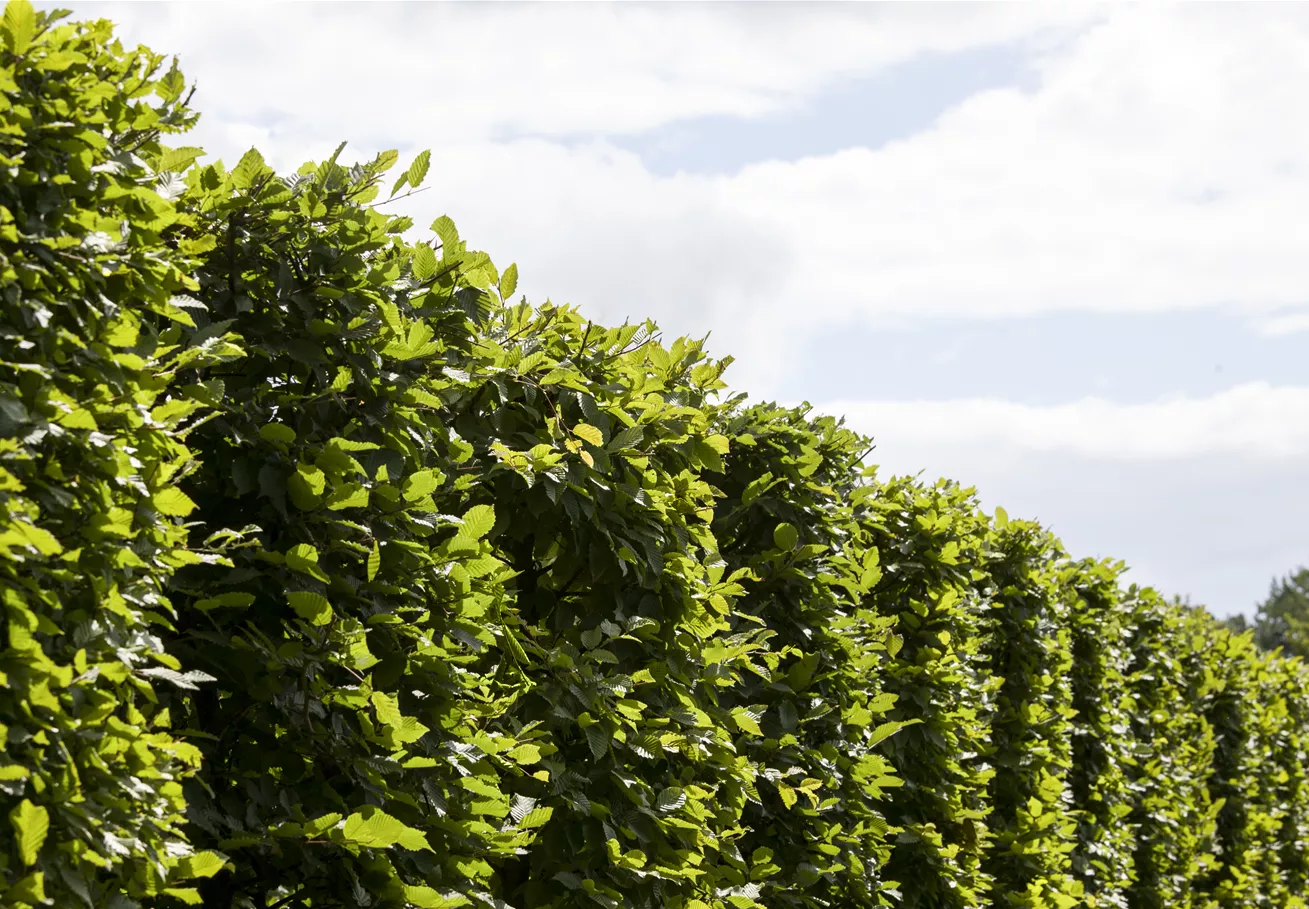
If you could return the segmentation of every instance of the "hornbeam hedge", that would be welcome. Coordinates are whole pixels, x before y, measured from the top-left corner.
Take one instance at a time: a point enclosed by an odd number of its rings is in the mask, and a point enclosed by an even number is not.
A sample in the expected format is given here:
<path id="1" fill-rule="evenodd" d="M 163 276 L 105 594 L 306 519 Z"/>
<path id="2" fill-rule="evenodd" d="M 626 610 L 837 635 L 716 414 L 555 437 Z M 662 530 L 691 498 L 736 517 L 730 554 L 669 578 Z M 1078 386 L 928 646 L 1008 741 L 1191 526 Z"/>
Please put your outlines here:
<path id="1" fill-rule="evenodd" d="M 881 475 L 865 463 L 872 444 L 836 419 L 732 396 L 701 341 L 663 342 L 653 324 L 599 327 L 571 307 L 516 299 L 517 270 L 470 248 L 444 216 L 428 242 L 407 242 L 412 222 L 375 204 L 421 187 L 431 159 L 425 151 L 395 175 L 396 151 L 347 167 L 339 155 L 280 176 L 253 149 L 230 168 L 173 139 L 197 119 L 176 63 L 118 45 L 108 22 L 75 23 L 10 1 L 0 24 L 0 585 L 6 623 L 0 662 L 0 902 L 5 906 L 498 909 L 811 909 L 879 906 L 1180 909 L 1300 906 L 1309 873 L 1309 672 L 1300 661 L 1264 654 L 1202 613 L 1119 581 L 1121 564 L 1074 559 L 1041 526 L 982 512 L 970 488 Z"/>

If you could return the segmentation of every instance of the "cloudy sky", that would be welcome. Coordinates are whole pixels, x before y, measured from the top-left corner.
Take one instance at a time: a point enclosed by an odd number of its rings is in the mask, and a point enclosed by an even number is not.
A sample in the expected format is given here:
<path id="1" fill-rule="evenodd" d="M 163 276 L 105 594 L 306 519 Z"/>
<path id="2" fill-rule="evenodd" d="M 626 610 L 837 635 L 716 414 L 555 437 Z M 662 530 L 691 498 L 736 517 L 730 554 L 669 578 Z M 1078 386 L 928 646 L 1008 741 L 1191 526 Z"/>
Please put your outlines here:
<path id="1" fill-rule="evenodd" d="M 283 169 L 326 155 L 344 138 L 354 160 L 387 148 L 434 151 L 430 190 L 395 206 L 422 224 L 447 212 L 472 245 L 519 265 L 528 299 L 575 303 L 600 322 L 654 316 L 669 336 L 712 334 L 711 351 L 737 357 L 728 377 L 758 400 L 809 401 L 874 436 L 883 471 L 953 477 L 977 488 L 985 504 L 1049 524 L 1075 554 L 1124 558 L 1134 580 L 1202 602 L 1221 615 L 1250 610 L 1274 577 L 1309 561 L 1309 254 L 1309 7 L 1298 5 L 740 5 L 63 3 L 79 15 L 113 18 L 125 40 L 179 55 L 203 116 L 194 143 L 231 162 L 252 144 Z"/>

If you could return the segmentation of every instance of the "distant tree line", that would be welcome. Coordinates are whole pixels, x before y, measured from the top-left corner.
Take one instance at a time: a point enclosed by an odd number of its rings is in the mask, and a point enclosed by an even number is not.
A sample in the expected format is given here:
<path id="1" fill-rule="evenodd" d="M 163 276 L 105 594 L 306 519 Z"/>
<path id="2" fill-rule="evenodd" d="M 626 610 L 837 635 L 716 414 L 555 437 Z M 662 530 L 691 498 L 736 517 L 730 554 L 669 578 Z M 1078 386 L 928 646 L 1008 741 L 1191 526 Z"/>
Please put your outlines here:
<path id="1" fill-rule="evenodd" d="M 1238 633 L 1253 629 L 1255 642 L 1263 649 L 1271 651 L 1280 649 L 1289 655 L 1309 658 L 1309 566 L 1302 566 L 1293 572 L 1272 582 L 1267 598 L 1258 605 L 1252 622 L 1243 615 L 1236 615 L 1226 620 L 1226 624 Z"/>

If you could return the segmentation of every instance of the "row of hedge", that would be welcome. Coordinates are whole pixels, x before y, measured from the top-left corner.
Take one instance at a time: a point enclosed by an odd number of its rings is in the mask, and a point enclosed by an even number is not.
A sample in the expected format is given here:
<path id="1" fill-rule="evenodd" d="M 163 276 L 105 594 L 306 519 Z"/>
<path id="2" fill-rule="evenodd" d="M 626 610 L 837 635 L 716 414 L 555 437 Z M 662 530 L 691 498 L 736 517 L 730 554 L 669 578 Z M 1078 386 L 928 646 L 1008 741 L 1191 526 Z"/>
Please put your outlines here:
<path id="1" fill-rule="evenodd" d="M 1120 565 L 1071 559 L 1040 526 L 982 513 L 970 489 L 879 476 L 863 466 L 870 441 L 808 410 L 751 405 L 724 392 L 723 369 L 696 341 L 661 342 L 651 324 L 601 329 L 567 306 L 515 304 L 516 268 L 499 270 L 439 218 L 433 244 L 402 241 L 412 223 L 375 205 L 395 152 L 349 168 L 334 158 L 279 178 L 253 150 L 231 169 L 161 141 L 193 124 L 182 75 L 155 53 L 119 47 L 107 23 L 71 24 L 10 1 L 0 28 L 0 557 L 6 631 L 0 662 L 0 807 L 9 819 L 0 853 L 0 888 L 5 906 L 544 907 L 1237 907 L 1296 906 L 1308 872 L 1305 751 L 1309 674 L 1300 662 L 1265 656 L 1206 616 L 1119 581 Z M 430 164 L 424 152 L 390 186 L 390 198 L 421 186 Z"/>

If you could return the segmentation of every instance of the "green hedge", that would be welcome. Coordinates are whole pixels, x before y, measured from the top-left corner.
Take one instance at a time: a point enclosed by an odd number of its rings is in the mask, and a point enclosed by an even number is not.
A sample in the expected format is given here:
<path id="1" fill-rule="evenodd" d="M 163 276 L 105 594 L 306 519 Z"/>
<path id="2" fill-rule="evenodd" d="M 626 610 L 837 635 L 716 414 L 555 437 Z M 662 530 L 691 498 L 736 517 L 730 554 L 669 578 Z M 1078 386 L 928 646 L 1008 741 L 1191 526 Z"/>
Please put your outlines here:
<path id="1" fill-rule="evenodd" d="M 350 167 L 333 158 L 278 176 L 253 149 L 231 167 L 160 140 L 192 125 L 182 75 L 151 52 L 118 47 L 107 23 L 68 24 L 10 1 L 0 31 L 0 476 L 4 649 L 0 656 L 1 903 L 14 906 L 417 907 L 726 909 L 1299 906 L 1307 875 L 1309 673 L 1301 662 L 1263 654 L 1201 613 L 1119 581 L 1121 564 L 1072 559 L 1040 525 L 982 513 L 970 488 L 881 475 L 866 463 L 872 442 L 828 417 L 731 396 L 701 341 L 663 342 L 653 324 L 597 327 L 571 307 L 516 300 L 517 272 L 468 247 L 448 217 L 435 221 L 430 244 L 403 241 L 411 221 L 373 204 L 421 187 L 430 163 L 425 151 L 394 177 L 395 151 Z"/>
<path id="2" fill-rule="evenodd" d="M 120 48 L 108 23 L 60 27 L 25 4 L 10 3 L 0 29 L 0 524 L 0 589 L 7 621 L 0 665 L 0 797 L 7 820 L 0 860 L 0 904 L 103 905 L 166 890 L 186 900 L 185 878 L 220 867 L 216 856 L 191 856 L 182 831 L 186 808 L 180 785 L 202 761 L 197 745 L 168 730 L 177 720 L 161 702 L 160 687 L 192 689 L 209 677 L 182 667 L 161 641 L 177 616 L 168 585 L 175 570 L 201 558 L 187 549 L 186 497 L 177 486 L 198 464 L 187 433 L 213 403 L 205 392 L 186 376 L 240 351 L 217 335 L 202 339 L 193 332 L 193 244 L 171 242 L 166 235 L 193 218 L 158 187 L 150 161 L 182 167 L 193 154 L 163 150 L 161 136 L 186 130 L 195 119 L 181 100 L 185 82 L 159 55 Z"/>

